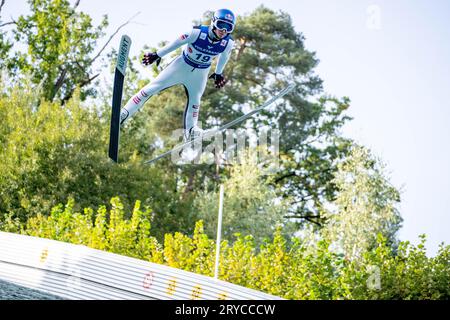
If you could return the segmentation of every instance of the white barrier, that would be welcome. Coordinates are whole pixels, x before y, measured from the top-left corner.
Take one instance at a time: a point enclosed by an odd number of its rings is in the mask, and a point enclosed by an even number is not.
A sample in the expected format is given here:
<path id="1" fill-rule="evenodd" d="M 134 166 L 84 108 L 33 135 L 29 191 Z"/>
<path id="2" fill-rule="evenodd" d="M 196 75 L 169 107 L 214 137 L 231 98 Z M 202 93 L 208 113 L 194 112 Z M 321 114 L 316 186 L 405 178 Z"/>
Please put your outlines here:
<path id="1" fill-rule="evenodd" d="M 0 232 L 0 279 L 13 283 L 46 292 L 68 299 L 158 299 L 167 300 L 176 299 L 239 300 L 266 299 L 273 300 L 281 298 L 213 278 L 137 259 L 93 249 L 80 245 L 75 245 L 58 241 L 2 232 Z"/>

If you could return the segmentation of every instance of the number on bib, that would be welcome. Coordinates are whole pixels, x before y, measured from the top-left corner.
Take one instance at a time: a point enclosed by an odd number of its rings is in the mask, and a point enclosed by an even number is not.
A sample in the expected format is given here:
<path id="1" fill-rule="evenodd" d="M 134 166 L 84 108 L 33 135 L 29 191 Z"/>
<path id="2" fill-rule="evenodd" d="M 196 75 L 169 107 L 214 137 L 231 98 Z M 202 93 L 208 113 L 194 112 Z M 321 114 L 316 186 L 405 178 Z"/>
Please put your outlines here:
<path id="1" fill-rule="evenodd" d="M 211 57 L 212 56 L 200 54 L 196 54 L 197 57 L 196 58 L 197 61 L 207 62 L 210 61 Z"/>

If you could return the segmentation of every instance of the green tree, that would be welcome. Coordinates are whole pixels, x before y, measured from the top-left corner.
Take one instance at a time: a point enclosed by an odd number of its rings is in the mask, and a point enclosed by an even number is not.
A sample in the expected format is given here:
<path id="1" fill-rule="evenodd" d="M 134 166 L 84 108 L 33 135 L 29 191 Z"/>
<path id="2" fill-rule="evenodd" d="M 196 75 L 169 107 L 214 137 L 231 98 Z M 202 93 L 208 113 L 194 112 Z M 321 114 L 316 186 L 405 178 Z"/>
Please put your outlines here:
<path id="1" fill-rule="evenodd" d="M 400 195 L 398 190 L 392 186 L 384 172 L 384 166 L 380 159 L 375 158 L 367 148 L 354 144 L 348 157 L 338 165 L 339 169 L 335 177 L 335 182 L 339 191 L 336 199 L 332 204 L 332 209 L 327 212 L 328 223 L 323 230 L 323 235 L 332 242 L 350 259 L 354 259 L 358 257 L 376 244 L 377 235 L 381 234 L 387 238 L 392 246 L 396 241 L 396 234 L 402 221 L 396 205 L 400 202 Z"/>
<path id="2" fill-rule="evenodd" d="M 393 248 L 385 237 L 380 234 L 376 240 L 376 245 L 370 250 L 363 252 L 359 260 L 345 262 L 341 271 L 341 282 L 349 289 L 346 298 L 351 299 L 392 300 L 435 300 L 439 299 L 448 300 L 450 296 L 449 284 L 450 264 L 450 246 L 441 244 L 435 257 L 428 257 L 425 247 L 426 235 L 420 235 L 420 242 L 416 247 L 408 241 L 398 243 L 398 248 Z"/>
<path id="3" fill-rule="evenodd" d="M 1 29 L 7 25 L 12 23 L 13 22 L 9 22 L 3 23 L 1 19 L 1 12 L 5 4 L 5 0 L 1 0 L 0 5 L 0 65 L 3 66 L 7 64 L 7 60 L 9 52 L 12 47 L 12 43 L 7 39 L 7 36 L 6 33 Z"/>
<path id="4" fill-rule="evenodd" d="M 90 16 L 77 10 L 79 0 L 72 6 L 68 0 L 29 0 L 31 15 L 23 15 L 18 18 L 14 32 L 15 40 L 24 43 L 27 47 L 27 52 L 17 52 L 14 59 L 15 63 L 12 72 L 20 77 L 27 73 L 31 75 L 34 84 L 42 83 L 43 95 L 48 101 L 52 101 L 56 98 L 64 102 L 70 99 L 76 87 L 81 88 L 81 99 L 95 92 L 94 86 L 90 86 L 99 74 L 94 72 L 94 61 L 98 58 L 100 53 L 94 53 L 97 40 L 104 35 L 103 31 L 108 24 L 106 15 L 98 27 L 94 27 Z"/>
<path id="5" fill-rule="evenodd" d="M 315 115 L 303 129 L 296 133 L 303 131 L 303 142 L 294 148 L 290 147 L 291 143 L 297 143 L 299 139 L 282 129 L 281 134 L 282 140 L 280 148 L 284 152 L 281 157 L 280 169 L 273 182 L 277 190 L 283 190 L 280 195 L 291 201 L 287 217 L 298 223 L 301 228 L 311 228 L 319 231 L 325 224 L 324 207 L 335 199 L 338 191 L 334 180 L 334 176 L 338 169 L 337 164 L 347 156 L 351 142 L 340 135 L 339 129 L 349 118 L 342 113 L 350 106 L 347 98 L 340 99 L 324 96 L 311 106 Z M 299 119 L 304 119 L 303 115 L 299 114 Z"/>

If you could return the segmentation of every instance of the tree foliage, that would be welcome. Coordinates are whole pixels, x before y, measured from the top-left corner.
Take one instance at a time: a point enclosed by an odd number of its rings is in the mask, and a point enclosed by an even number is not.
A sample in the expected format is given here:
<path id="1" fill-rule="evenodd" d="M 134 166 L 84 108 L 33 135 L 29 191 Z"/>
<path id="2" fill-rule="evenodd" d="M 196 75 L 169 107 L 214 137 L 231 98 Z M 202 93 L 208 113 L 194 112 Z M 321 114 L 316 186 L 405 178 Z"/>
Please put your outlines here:
<path id="1" fill-rule="evenodd" d="M 104 35 L 103 31 L 108 24 L 106 15 L 98 27 L 92 26 L 92 19 L 88 14 L 77 11 L 78 1 L 72 6 L 68 0 L 29 0 L 31 15 L 22 15 L 17 19 L 16 26 L 13 32 L 15 40 L 27 45 L 27 52 L 16 52 L 14 60 L 14 65 L 11 71 L 15 74 L 30 74 L 35 85 L 42 83 L 43 96 L 47 101 L 52 101 L 56 98 L 64 102 L 70 98 L 77 87 L 81 88 L 81 97 L 83 100 L 86 96 L 95 94 L 94 87 L 89 86 L 99 74 L 94 74 L 94 61 L 99 57 L 95 52 L 97 40 Z"/>
<path id="2" fill-rule="evenodd" d="M 5 0 L 0 0 L 0 66 L 4 66 L 7 65 L 7 59 L 10 51 L 12 47 L 12 43 L 11 42 L 7 37 L 7 33 L 2 29 L 9 24 L 11 23 L 9 22 L 3 22 L 1 18 L 1 12 L 5 4 Z"/>
<path id="3" fill-rule="evenodd" d="M 400 195 L 397 189 L 392 186 L 385 175 L 381 161 L 373 156 L 368 149 L 354 144 L 348 157 L 338 165 L 339 169 L 334 180 L 339 191 L 336 199 L 333 203 L 334 207 L 327 214 L 328 222 L 322 233 L 331 241 L 335 243 L 337 248 L 350 259 L 354 259 L 369 248 L 373 247 L 376 242 L 377 234 L 381 234 L 395 247 L 397 230 L 398 231 L 402 220 L 396 206 L 400 201 Z"/>
<path id="4" fill-rule="evenodd" d="M 154 223 L 161 231 L 161 237 L 167 232 L 178 230 L 189 231 L 191 218 L 186 212 L 190 206 L 190 198 L 180 199 L 176 183 L 176 173 L 161 171 L 155 168 L 142 165 L 142 159 L 135 156 L 126 163 L 116 165 L 107 158 L 109 119 L 99 119 L 95 108 L 87 108 L 83 106 L 77 94 L 63 106 L 56 102 L 39 101 L 36 97 L 36 89 L 31 83 L 12 88 L 0 87 L 4 93 L 0 98 L 0 115 L 3 121 L 0 130 L 0 212 L 12 212 L 23 221 L 39 213 L 49 212 L 52 207 L 72 197 L 79 206 L 84 207 L 100 205 L 115 196 L 121 196 L 126 208 L 130 208 L 136 200 L 141 200 L 144 206 L 151 203 L 156 213 Z"/>

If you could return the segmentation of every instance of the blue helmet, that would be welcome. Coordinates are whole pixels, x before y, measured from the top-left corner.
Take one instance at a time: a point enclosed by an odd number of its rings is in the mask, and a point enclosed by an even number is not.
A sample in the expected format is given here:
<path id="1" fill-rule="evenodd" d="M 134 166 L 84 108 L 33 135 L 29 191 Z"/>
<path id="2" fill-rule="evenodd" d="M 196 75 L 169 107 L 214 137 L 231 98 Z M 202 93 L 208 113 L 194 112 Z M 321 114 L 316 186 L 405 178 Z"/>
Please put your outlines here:
<path id="1" fill-rule="evenodd" d="M 211 23 L 212 27 L 221 30 L 225 30 L 229 33 L 233 32 L 236 20 L 234 13 L 230 10 L 226 9 L 219 9 L 213 15 Z"/>

